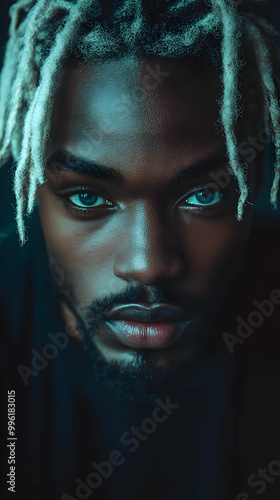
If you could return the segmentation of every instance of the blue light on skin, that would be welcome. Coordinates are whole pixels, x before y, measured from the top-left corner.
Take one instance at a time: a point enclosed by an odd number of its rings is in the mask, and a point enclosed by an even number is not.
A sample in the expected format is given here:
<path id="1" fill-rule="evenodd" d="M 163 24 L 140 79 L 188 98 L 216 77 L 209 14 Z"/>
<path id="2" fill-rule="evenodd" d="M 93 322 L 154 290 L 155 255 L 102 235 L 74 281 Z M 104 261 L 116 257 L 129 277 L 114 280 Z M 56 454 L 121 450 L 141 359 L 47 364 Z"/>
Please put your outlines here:
<path id="1" fill-rule="evenodd" d="M 237 184 L 233 178 L 228 193 L 207 191 L 207 182 L 213 182 L 207 170 L 227 170 L 225 138 L 217 133 L 216 124 L 219 117 L 218 100 L 221 94 L 219 75 L 209 65 L 200 63 L 198 72 L 194 63 L 175 61 L 160 61 L 162 70 L 170 75 L 154 89 L 146 89 L 144 82 L 147 60 L 130 63 L 121 60 L 103 64 L 90 64 L 84 67 L 68 66 L 61 76 L 60 88 L 56 96 L 48 154 L 49 159 L 58 151 L 65 151 L 86 162 L 94 175 L 85 174 L 74 169 L 47 172 L 47 182 L 39 189 L 38 196 L 41 221 L 46 240 L 51 265 L 57 264 L 64 272 L 63 277 L 57 278 L 58 286 L 69 291 L 68 299 L 72 309 L 63 304 L 63 318 L 82 322 L 86 333 L 104 358 L 120 362 L 127 353 L 127 365 L 132 366 L 137 357 L 135 350 L 112 342 L 103 330 L 92 336 L 87 319 L 90 304 L 107 296 L 125 292 L 129 286 L 139 286 L 147 292 L 147 300 L 153 301 L 154 290 L 165 290 L 180 301 L 192 304 L 197 333 L 186 334 L 169 348 L 154 350 L 154 365 L 180 365 L 198 357 L 209 330 L 202 325 L 213 320 L 242 261 L 252 222 L 253 208 L 248 203 L 242 222 L 236 221 Z M 133 93 L 123 115 L 116 104 Z M 248 181 L 253 187 L 249 201 L 253 202 L 255 179 L 250 168 Z M 252 124 L 249 119 L 240 129 L 247 137 Z M 151 67 L 159 62 L 150 60 Z M 111 124 L 107 130 L 103 122 Z"/>

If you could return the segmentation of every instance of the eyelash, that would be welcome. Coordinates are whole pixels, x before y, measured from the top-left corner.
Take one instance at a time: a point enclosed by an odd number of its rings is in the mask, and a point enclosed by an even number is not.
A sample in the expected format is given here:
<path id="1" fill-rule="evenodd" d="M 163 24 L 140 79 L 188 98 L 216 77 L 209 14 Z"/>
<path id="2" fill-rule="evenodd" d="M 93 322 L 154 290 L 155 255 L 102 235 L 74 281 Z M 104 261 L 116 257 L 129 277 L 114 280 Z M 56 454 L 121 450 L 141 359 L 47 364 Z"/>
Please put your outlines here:
<path id="1" fill-rule="evenodd" d="M 210 214 L 208 215 L 213 215 L 218 212 L 220 208 L 225 202 L 225 201 L 236 193 L 236 190 L 230 187 L 226 189 L 222 190 L 218 189 L 214 192 L 219 194 L 221 198 L 218 202 L 211 204 L 203 206 L 204 205 L 187 204 L 186 202 L 185 208 L 181 206 L 185 200 L 189 199 L 194 196 L 198 194 L 202 191 L 207 191 L 208 187 L 206 185 L 197 188 L 193 191 L 182 197 L 176 205 L 183 210 L 191 212 L 195 215 L 201 215 L 199 214 L 205 215 Z"/>
<path id="2" fill-rule="evenodd" d="M 111 210 L 116 207 L 113 202 L 109 200 L 106 196 L 89 188 L 83 187 L 79 187 L 72 191 L 58 195 L 60 200 L 62 201 L 66 209 L 80 215 L 83 214 L 84 217 L 88 216 L 90 217 L 94 213 L 99 212 L 99 214 L 102 209 L 104 215 L 104 210 Z M 112 205 L 107 205 L 103 204 L 96 207 L 83 208 L 76 206 L 73 202 L 69 201 L 70 197 L 81 193 L 88 193 L 95 194 L 98 196 L 102 197 Z"/>
<path id="3" fill-rule="evenodd" d="M 112 210 L 117 207 L 113 202 L 108 199 L 105 195 L 90 188 L 84 187 L 79 187 L 72 191 L 59 195 L 60 201 L 62 198 L 62 201 L 67 210 L 75 214 L 91 217 L 95 214 L 98 215 L 105 215 L 105 211 Z M 235 194 L 236 190 L 229 188 L 225 190 L 215 190 L 221 195 L 221 199 L 218 203 L 211 205 L 196 205 L 187 205 L 181 210 L 190 211 L 195 215 L 213 215 L 218 212 L 219 208 L 227 199 Z M 77 207 L 74 203 L 69 201 L 70 196 L 74 196 L 75 194 L 86 193 L 95 194 L 102 197 L 112 205 L 107 205 L 103 204 L 96 207 L 87 208 Z M 203 190 L 207 190 L 207 185 L 204 185 L 185 195 L 174 205 L 179 208 L 183 201 L 197 194 Z"/>

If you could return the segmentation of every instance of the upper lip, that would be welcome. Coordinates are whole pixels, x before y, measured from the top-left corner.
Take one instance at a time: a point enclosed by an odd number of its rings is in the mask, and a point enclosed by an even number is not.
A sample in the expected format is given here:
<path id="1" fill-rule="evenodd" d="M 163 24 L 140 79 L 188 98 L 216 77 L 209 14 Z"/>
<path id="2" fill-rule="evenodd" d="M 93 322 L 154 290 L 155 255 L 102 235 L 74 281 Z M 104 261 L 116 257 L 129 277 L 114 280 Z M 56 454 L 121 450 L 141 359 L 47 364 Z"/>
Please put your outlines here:
<path id="1" fill-rule="evenodd" d="M 186 311 L 179 307 L 175 306 L 166 305 L 158 303 L 150 305 L 137 304 L 121 305 L 113 307 L 107 314 L 106 317 L 107 320 L 127 320 L 143 322 L 153 322 L 176 321 L 181 321 L 186 319 Z"/>

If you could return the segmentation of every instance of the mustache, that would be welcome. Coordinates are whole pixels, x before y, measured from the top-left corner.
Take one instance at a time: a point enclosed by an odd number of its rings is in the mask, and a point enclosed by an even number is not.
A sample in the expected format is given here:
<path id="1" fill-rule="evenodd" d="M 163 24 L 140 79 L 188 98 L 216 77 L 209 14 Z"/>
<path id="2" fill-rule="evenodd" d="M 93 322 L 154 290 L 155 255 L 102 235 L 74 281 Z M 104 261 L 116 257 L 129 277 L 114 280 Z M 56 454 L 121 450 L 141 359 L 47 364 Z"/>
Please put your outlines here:
<path id="1" fill-rule="evenodd" d="M 188 311 L 198 311 L 198 302 L 192 298 L 179 296 L 169 291 L 159 289 L 155 287 L 146 287 L 143 285 L 131 285 L 124 291 L 113 294 L 108 294 L 101 299 L 97 299 L 91 302 L 88 309 L 87 318 L 90 322 L 94 320 L 99 321 L 104 320 L 107 313 L 115 306 L 138 303 L 144 302 L 147 303 L 160 303 L 177 306 Z M 199 309 L 201 310 L 202 303 L 200 300 Z"/>

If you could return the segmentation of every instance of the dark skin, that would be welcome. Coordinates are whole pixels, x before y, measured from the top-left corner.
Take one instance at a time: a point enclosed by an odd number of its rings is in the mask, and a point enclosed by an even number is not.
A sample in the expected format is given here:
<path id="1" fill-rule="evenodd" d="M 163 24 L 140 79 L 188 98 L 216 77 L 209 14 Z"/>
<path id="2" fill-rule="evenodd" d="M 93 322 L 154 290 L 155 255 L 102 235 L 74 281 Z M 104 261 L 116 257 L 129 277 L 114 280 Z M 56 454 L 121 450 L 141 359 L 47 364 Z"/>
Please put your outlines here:
<path id="1" fill-rule="evenodd" d="M 146 65 L 155 70 L 159 60 L 120 61 L 80 66 L 69 64 L 61 75 L 60 87 L 56 95 L 48 153 L 47 181 L 38 192 L 41 222 L 47 245 L 52 272 L 62 296 L 61 307 L 63 317 L 80 339 L 84 337 L 103 361 L 103 366 L 114 364 L 113 378 L 118 376 L 118 366 L 129 374 L 136 370 L 141 379 L 141 370 L 151 368 L 154 375 L 161 371 L 183 370 L 199 362 L 214 319 L 243 259 L 252 223 L 254 199 L 257 191 L 257 181 L 254 174 L 256 163 L 249 165 L 249 182 L 252 188 L 242 221 L 236 219 L 238 188 L 236 179 L 229 174 L 225 140 L 215 124 L 219 117 L 218 99 L 221 95 L 221 85 L 218 73 L 207 64 L 160 60 L 161 81 L 152 78 Z M 110 304 L 124 293 L 132 290 L 131 301 L 152 304 L 162 293 L 161 300 L 188 308 L 191 320 L 181 339 L 157 349 L 152 346 L 142 349 L 123 344 L 108 334 L 102 321 L 102 312 L 97 323 L 93 318 L 94 306 L 100 301 L 103 308 L 107 298 Z M 251 116 L 243 119 L 239 129 L 240 141 L 254 132 Z M 225 172 L 229 181 L 225 189 L 213 188 L 213 173 Z M 64 170 L 68 158 L 63 152 L 71 153 L 72 169 Z M 207 191 L 210 181 L 213 190 Z M 88 174 L 95 171 L 96 178 Z"/>

